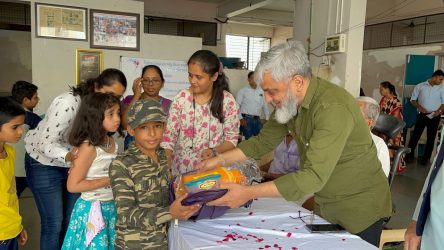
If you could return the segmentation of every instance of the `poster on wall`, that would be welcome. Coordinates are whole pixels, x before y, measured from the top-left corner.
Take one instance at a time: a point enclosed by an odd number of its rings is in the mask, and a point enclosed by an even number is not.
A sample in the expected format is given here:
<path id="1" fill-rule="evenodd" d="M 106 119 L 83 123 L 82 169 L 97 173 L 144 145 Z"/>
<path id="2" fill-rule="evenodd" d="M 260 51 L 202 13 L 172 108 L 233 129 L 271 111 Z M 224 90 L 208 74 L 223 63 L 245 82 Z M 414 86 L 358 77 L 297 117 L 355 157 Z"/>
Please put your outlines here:
<path id="1" fill-rule="evenodd" d="M 187 65 L 185 61 L 164 60 L 150 59 L 139 58 L 125 57 L 121 57 L 120 64 L 120 70 L 124 73 L 126 77 L 128 82 L 128 86 L 137 78 L 141 76 L 143 67 L 147 65 L 157 65 L 161 69 L 164 76 L 165 82 L 164 87 L 160 90 L 160 95 L 164 97 L 172 100 L 179 91 L 189 87 L 188 76 L 188 70 Z M 124 95 L 125 96 L 133 94 L 132 89 L 128 87 Z"/>
<path id="2" fill-rule="evenodd" d="M 36 21 L 36 37 L 55 38 L 64 39 L 87 40 L 87 9 L 85 8 L 67 6 L 36 3 L 35 5 Z"/>
<path id="3" fill-rule="evenodd" d="M 93 48 L 113 49 L 126 50 L 132 50 L 139 51 L 140 29 L 139 20 L 141 15 L 132 13 L 115 12 L 98 10 L 91 9 L 90 12 L 91 25 L 90 29 L 91 35 L 90 47 Z"/>
<path id="4" fill-rule="evenodd" d="M 103 54 L 103 50 L 76 49 L 76 80 L 77 84 L 84 82 L 92 78 L 97 78 L 103 70 L 103 60 L 104 62 Z"/>

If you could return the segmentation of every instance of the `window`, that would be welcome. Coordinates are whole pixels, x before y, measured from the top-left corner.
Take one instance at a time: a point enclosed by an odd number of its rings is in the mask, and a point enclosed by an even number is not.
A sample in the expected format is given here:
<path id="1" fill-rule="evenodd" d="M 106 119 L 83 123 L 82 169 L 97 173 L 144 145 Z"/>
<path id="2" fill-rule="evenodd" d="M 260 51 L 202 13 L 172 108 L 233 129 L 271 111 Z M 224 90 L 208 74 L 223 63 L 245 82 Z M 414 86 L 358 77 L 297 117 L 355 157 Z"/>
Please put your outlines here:
<path id="1" fill-rule="evenodd" d="M 364 49 L 372 49 L 394 47 L 431 43 L 444 42 L 444 14 L 437 14 L 435 15 L 431 15 L 383 23 L 365 26 L 364 37 Z"/>
<path id="2" fill-rule="evenodd" d="M 144 21 L 144 33 L 160 34 L 178 36 L 201 37 L 203 45 L 217 46 L 217 41 L 216 39 L 217 35 L 217 23 L 194 21 L 168 18 L 149 16 L 145 16 Z"/>
<path id="3" fill-rule="evenodd" d="M 4 2 L 0 2 L 0 29 L 10 30 L 25 31 L 30 31 L 31 24 L 30 17 L 30 3 L 20 3 Z"/>
<path id="4" fill-rule="evenodd" d="M 267 52 L 270 48 L 271 42 L 271 38 L 254 37 L 227 35 L 226 38 L 226 56 L 229 57 L 240 58 L 241 61 L 245 62 L 245 67 L 250 70 L 254 70 L 261 57 L 262 52 Z"/>

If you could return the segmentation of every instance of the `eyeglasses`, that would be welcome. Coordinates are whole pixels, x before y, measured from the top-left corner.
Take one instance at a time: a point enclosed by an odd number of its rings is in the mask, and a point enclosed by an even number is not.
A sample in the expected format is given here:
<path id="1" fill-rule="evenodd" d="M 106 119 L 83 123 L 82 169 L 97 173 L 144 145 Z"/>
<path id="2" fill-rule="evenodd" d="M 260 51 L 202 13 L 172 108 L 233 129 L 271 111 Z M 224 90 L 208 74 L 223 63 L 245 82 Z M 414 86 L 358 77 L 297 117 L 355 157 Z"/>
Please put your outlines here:
<path id="1" fill-rule="evenodd" d="M 145 78 L 143 79 L 142 80 L 142 84 L 145 85 L 151 84 L 155 85 L 156 84 L 160 84 L 162 82 L 161 79 L 153 78 L 155 79 Z"/>
<path id="2" fill-rule="evenodd" d="M 300 209 L 298 212 L 298 217 L 288 216 L 292 219 L 297 219 L 301 220 L 304 224 L 313 224 L 313 223 L 315 219 L 315 215 L 313 211 L 311 211 L 311 213 L 307 215 L 302 215 Z M 308 223 L 303 219 L 305 218 L 309 218 L 309 222 Z"/>

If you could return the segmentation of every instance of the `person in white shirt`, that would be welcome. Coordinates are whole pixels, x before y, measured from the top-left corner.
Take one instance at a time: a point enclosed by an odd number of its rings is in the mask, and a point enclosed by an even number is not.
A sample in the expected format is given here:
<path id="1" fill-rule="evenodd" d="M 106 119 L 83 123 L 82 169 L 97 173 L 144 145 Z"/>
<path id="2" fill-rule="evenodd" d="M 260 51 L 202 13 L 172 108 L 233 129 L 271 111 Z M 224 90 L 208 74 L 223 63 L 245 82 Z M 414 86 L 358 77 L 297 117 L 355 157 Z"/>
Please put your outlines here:
<path id="1" fill-rule="evenodd" d="M 262 110 L 267 121 L 270 115 L 267 104 L 264 99 L 263 92 L 262 88 L 258 88 L 256 83 L 254 79 L 254 72 L 249 72 L 248 77 L 249 86 L 247 86 L 238 91 L 236 98 L 241 110 L 242 119 L 240 120 L 241 126 L 241 132 L 247 140 L 249 137 L 258 135 L 261 128 L 262 128 L 262 124 L 260 118 Z"/>
<path id="2" fill-rule="evenodd" d="M 91 79 L 78 85 L 67 92 L 61 94 L 54 99 L 46 112 L 45 117 L 34 130 L 28 132 L 25 138 L 25 167 L 28 184 L 34 196 L 41 220 L 40 250 L 47 250 L 60 249 L 62 245 L 73 207 L 79 196 L 79 193 L 70 193 L 67 189 L 67 180 L 70 164 L 77 156 L 77 151 L 68 143 L 68 135 L 80 104 L 83 97 L 94 92 L 110 93 L 120 98 L 126 88 L 127 82 L 124 74 L 119 69 L 106 69 L 95 79 Z"/>
<path id="3" fill-rule="evenodd" d="M 367 123 L 370 130 L 374 127 L 379 116 L 380 110 L 378 102 L 372 98 L 364 96 L 362 96 L 355 98 L 358 100 L 359 106 L 364 117 Z M 386 176 L 388 177 L 390 170 L 390 160 L 389 151 L 387 146 L 383 139 L 377 136 L 370 132 L 371 135 L 377 149 L 377 154 L 378 158 L 381 162 L 382 168 Z"/>

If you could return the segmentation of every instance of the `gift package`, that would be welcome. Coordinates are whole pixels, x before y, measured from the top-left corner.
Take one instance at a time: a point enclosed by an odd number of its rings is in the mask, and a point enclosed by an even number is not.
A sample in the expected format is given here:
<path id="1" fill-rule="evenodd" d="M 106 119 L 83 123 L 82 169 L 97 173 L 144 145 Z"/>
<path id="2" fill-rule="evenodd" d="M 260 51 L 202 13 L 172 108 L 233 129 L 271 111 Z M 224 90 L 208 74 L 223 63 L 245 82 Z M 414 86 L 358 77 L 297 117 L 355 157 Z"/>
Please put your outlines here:
<path id="1" fill-rule="evenodd" d="M 215 218 L 224 214 L 229 207 L 215 206 L 207 206 L 206 203 L 221 197 L 229 190 L 225 189 L 220 189 L 220 183 L 233 183 L 245 185 L 250 185 L 254 182 L 259 182 L 262 178 L 259 167 L 257 165 L 255 160 L 251 159 L 248 160 L 234 163 L 222 166 L 223 165 L 217 166 L 209 170 L 201 171 L 193 171 L 177 176 L 171 186 L 171 192 L 173 197 L 179 197 L 187 193 L 189 195 L 182 201 L 182 205 L 190 205 L 198 203 L 203 207 L 191 218 L 195 220 L 206 218 Z M 246 205 L 252 204 L 250 200 Z"/>

